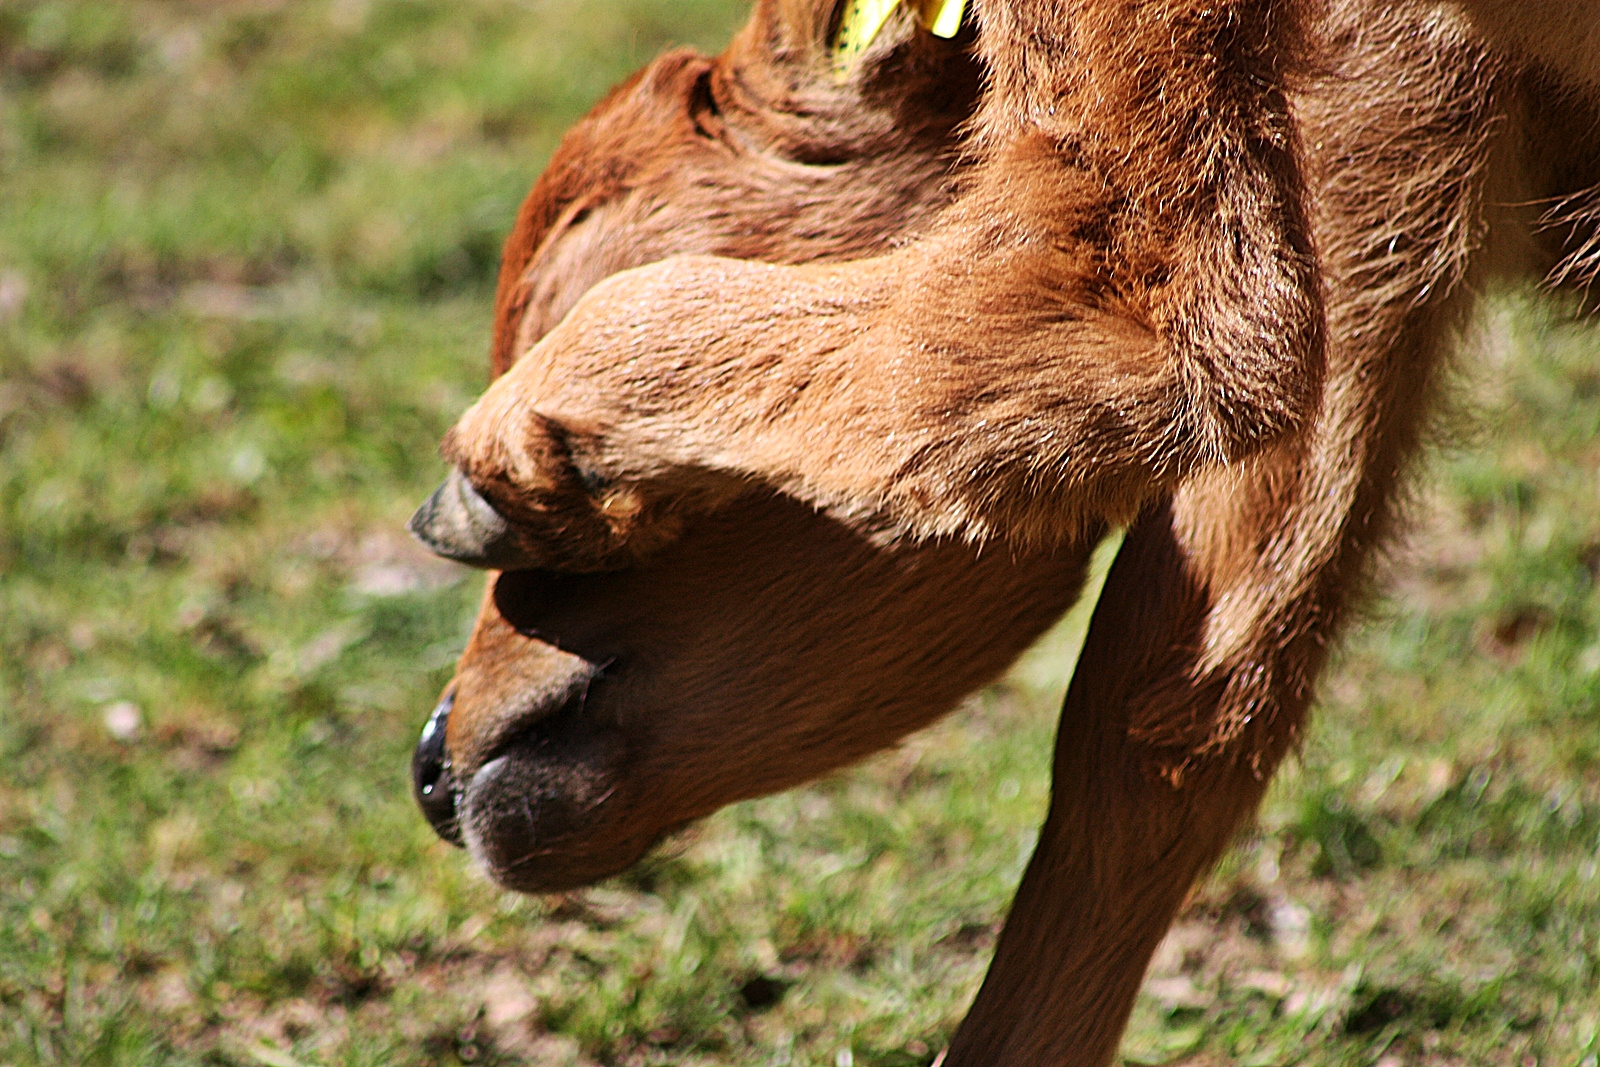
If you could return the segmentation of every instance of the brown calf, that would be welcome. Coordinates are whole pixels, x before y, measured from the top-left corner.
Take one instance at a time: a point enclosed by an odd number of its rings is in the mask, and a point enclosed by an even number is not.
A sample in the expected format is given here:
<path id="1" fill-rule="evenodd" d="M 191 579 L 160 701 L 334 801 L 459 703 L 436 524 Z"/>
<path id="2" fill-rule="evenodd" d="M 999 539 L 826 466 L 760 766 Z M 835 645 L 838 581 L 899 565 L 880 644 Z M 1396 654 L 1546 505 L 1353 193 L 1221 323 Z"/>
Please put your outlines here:
<path id="1" fill-rule="evenodd" d="M 1300 733 L 1315 680 L 1385 537 L 1450 344 L 1483 274 L 1504 269 L 1584 282 L 1600 260 L 1600 8 L 1581 0 L 1333 0 L 974 0 L 961 38 L 941 42 L 897 14 L 842 85 L 826 57 L 836 0 L 760 0 L 750 24 L 720 58 L 667 54 L 610 96 L 570 133 L 528 200 L 507 248 L 497 307 L 494 384 L 451 433 L 445 451 L 459 469 L 417 516 L 418 533 L 449 557 L 500 569 L 453 683 L 418 751 L 419 794 L 431 819 L 507 886 L 533 891 L 583 884 L 626 867 L 664 834 L 731 801 L 787 787 L 894 742 L 997 673 L 1075 598 L 1089 549 L 1109 524 L 1133 524 L 1108 581 L 1062 714 L 1051 810 L 984 984 L 948 1055 L 953 1064 L 1102 1064 L 1110 1061 L 1148 959 L 1193 881 L 1215 861 Z"/>

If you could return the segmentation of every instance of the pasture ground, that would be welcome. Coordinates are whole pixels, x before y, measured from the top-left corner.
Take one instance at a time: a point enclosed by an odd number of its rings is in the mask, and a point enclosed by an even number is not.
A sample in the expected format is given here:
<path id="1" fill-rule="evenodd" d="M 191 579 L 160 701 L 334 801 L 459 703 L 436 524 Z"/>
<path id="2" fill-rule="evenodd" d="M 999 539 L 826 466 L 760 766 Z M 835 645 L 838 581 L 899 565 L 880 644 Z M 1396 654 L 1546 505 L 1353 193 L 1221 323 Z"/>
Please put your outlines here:
<path id="1" fill-rule="evenodd" d="M 560 131 L 613 81 L 672 41 L 716 46 L 741 16 L 736 0 L 0 1 L 0 763 L 0 1064 L 927 1064 L 965 1011 L 1045 804 L 1056 682 L 1046 656 L 897 751 L 812 788 L 724 811 L 627 879 L 555 901 L 499 894 L 429 832 L 408 799 L 408 750 L 468 631 L 479 581 L 422 556 L 401 533 L 405 516 L 442 472 L 433 443 L 483 384 L 490 293 L 500 237 Z M 1596 338 L 1522 298 L 1504 297 L 1462 364 L 1471 431 L 1430 461 L 1418 533 L 1328 684 L 1304 757 L 1277 780 L 1260 822 L 1193 902 L 1157 959 L 1124 1049 L 1128 1063 L 1596 1066 L 1600 1042 L 1600 370 Z"/>

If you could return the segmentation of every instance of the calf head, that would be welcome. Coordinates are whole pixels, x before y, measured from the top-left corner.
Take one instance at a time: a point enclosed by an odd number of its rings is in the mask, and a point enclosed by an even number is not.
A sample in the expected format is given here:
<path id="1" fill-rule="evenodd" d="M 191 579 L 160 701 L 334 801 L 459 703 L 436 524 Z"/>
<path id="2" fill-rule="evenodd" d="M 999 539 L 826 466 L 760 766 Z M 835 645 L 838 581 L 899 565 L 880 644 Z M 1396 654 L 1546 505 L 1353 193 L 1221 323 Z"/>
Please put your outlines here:
<path id="1" fill-rule="evenodd" d="M 1030 555 L 951 544 L 896 546 L 780 496 L 753 491 L 690 523 L 679 539 L 627 572 L 578 575 L 512 570 L 493 574 L 473 635 L 413 760 L 418 800 L 443 837 L 466 845 L 499 883 L 529 892 L 568 889 L 622 870 L 669 831 L 733 801 L 787 788 L 878 750 L 951 708 L 963 695 L 997 675 L 1072 603 L 1082 583 L 1086 551 L 1070 548 Z M 893 20 L 852 78 L 840 85 L 828 71 L 824 50 L 832 4 L 798 4 L 791 12 L 768 0 L 728 51 L 716 59 L 670 52 L 617 89 L 569 134 L 529 197 L 507 246 L 497 303 L 494 357 L 497 374 L 530 349 L 588 287 L 610 273 L 684 251 L 793 262 L 868 254 L 921 225 L 948 197 L 956 129 L 973 104 L 978 76 L 960 41 L 944 43 Z M 444 506 L 458 523 L 474 523 L 472 489 L 459 481 Z"/>
<path id="2" fill-rule="evenodd" d="M 1069 606 L 1082 582 L 1083 556 L 1072 552 L 1020 559 L 949 544 L 892 551 L 804 506 L 774 496 L 752 495 L 696 522 L 681 539 L 633 570 L 591 576 L 512 570 L 494 576 L 474 633 L 439 712 L 441 730 L 419 747 L 419 789 L 432 783 L 439 800 L 424 800 L 445 835 L 458 835 L 499 882 L 523 890 L 564 889 L 618 872 L 664 834 L 729 802 L 786 788 L 869 754 L 949 709 L 961 696 L 997 675 Z"/>

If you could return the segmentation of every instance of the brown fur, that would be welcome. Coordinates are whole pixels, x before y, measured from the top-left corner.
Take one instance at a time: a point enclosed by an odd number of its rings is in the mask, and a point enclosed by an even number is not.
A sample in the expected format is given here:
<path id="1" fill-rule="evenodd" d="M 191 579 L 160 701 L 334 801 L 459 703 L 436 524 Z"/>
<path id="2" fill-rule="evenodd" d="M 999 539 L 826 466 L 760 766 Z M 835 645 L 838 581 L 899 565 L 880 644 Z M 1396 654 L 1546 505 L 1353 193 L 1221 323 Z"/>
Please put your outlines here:
<path id="1" fill-rule="evenodd" d="M 1314 407 L 1322 366 L 1321 310 L 1281 81 L 1299 45 L 1294 22 L 1270 0 L 1077 0 L 978 4 L 978 50 L 989 78 L 964 145 L 973 158 L 958 195 L 916 240 L 880 256 L 788 267 L 763 262 L 759 241 L 740 259 L 677 255 L 600 281 L 540 344 L 539 357 L 514 364 L 454 429 L 445 451 L 522 531 L 529 560 L 567 568 L 618 566 L 649 554 L 683 510 L 704 510 L 756 482 L 825 508 L 846 521 L 884 521 L 905 536 L 1056 545 L 1099 518 L 1130 519 L 1150 496 L 1204 465 L 1238 459 L 1305 425 Z M 793 59 L 822 81 L 819 60 Z M 692 201 L 678 219 L 707 218 Z"/>
<path id="2" fill-rule="evenodd" d="M 1318 674 L 1395 522 L 1396 500 L 1476 280 L 1495 270 L 1581 280 L 1594 271 L 1600 158 L 1594 98 L 1600 15 L 1576 0 L 1392 3 L 974 0 L 975 30 L 952 46 L 894 17 L 850 83 L 835 86 L 822 57 L 831 0 L 762 0 L 747 30 L 716 60 L 672 53 L 613 94 L 571 134 L 530 197 L 508 246 L 497 308 L 496 382 L 452 434 L 447 451 L 514 525 L 530 558 L 574 572 L 634 564 L 618 574 L 512 572 L 498 578 L 454 683 L 447 741 L 468 844 L 502 882 L 529 890 L 586 881 L 623 867 L 663 833 L 728 801 L 790 785 L 894 741 L 994 674 L 1073 596 L 1088 545 L 1107 521 L 1136 520 L 1106 588 L 1063 713 L 1051 811 L 984 985 L 947 1063 L 1109 1063 L 1147 961 L 1192 882 L 1216 860 L 1299 735 Z"/>

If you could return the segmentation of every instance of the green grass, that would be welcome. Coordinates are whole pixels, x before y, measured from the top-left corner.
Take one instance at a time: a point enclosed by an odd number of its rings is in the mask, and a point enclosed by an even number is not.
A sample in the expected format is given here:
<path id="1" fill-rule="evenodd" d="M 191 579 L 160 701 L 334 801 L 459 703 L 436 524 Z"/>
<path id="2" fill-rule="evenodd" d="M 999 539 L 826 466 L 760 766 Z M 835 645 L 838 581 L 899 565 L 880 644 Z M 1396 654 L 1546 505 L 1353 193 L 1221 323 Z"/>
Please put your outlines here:
<path id="1" fill-rule="evenodd" d="M 326 3 L 0 2 L 0 760 L 0 1064 L 926 1064 L 950 1034 L 975 988 L 1046 800 L 1054 686 L 1047 656 L 898 751 L 812 788 L 722 812 L 625 880 L 554 901 L 498 893 L 428 830 L 408 799 L 408 750 L 466 635 L 479 582 L 421 555 L 400 532 L 405 516 L 442 472 L 433 444 L 483 383 L 495 251 L 518 203 L 560 133 L 606 86 L 671 42 L 716 46 L 743 13 L 730 0 L 330 0 Z M 1196 898 L 1158 957 L 1125 1049 L 1132 1063 L 1596 1065 L 1600 1015 L 1600 374 L 1595 333 L 1561 325 L 1535 304 L 1504 299 L 1465 364 L 1469 402 L 1486 431 L 1433 462 L 1413 548 L 1396 562 L 1388 599 L 1338 662 L 1303 758 L 1276 783 L 1261 822 Z"/>

